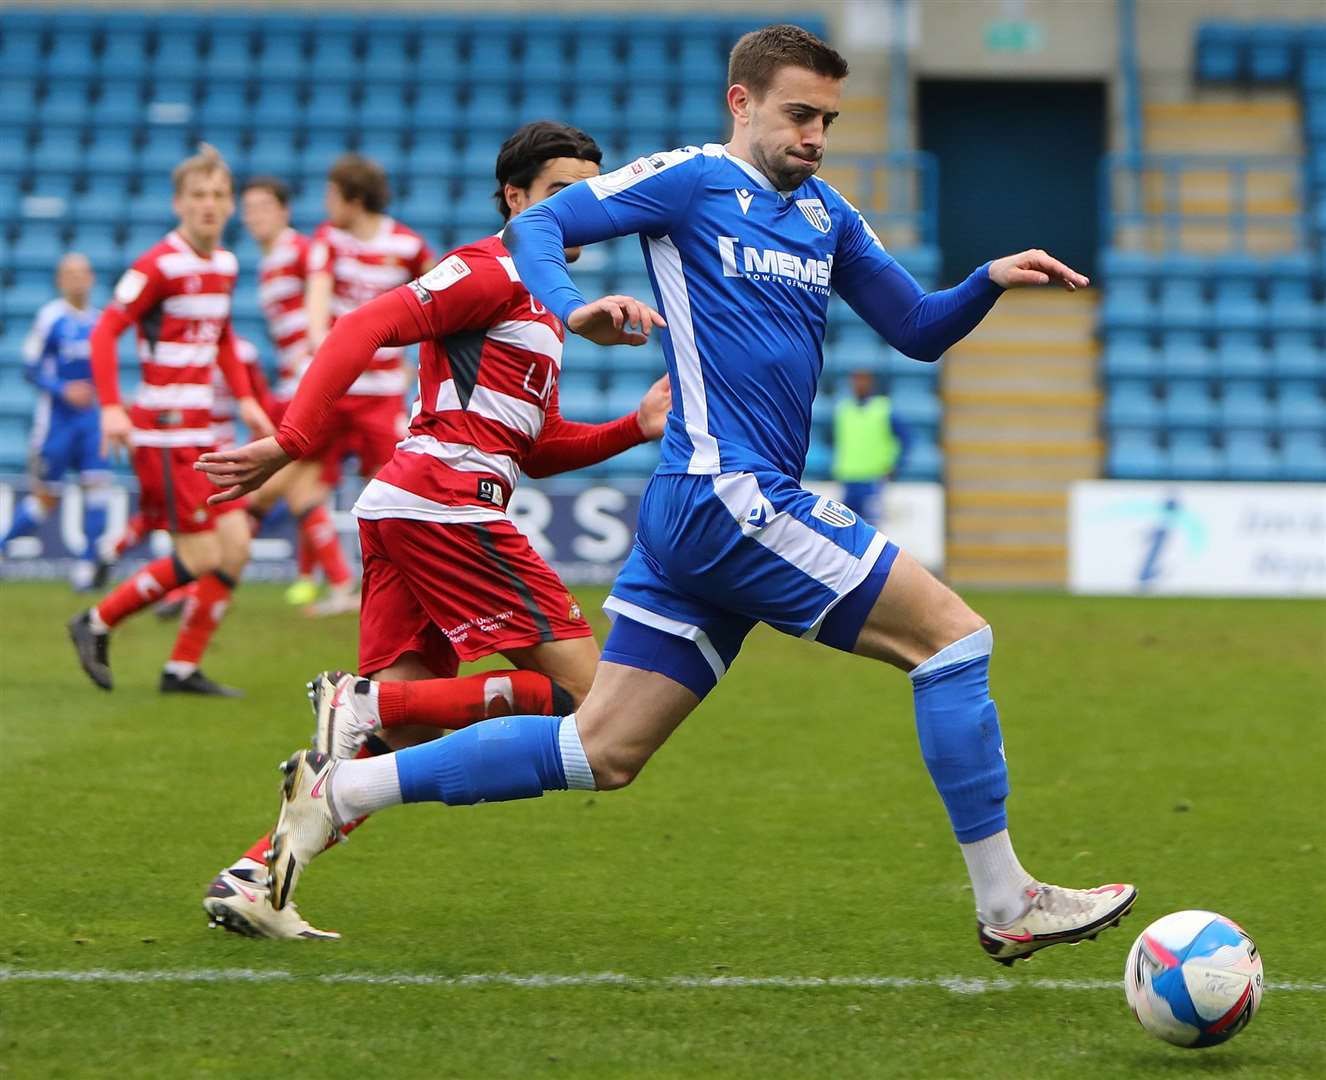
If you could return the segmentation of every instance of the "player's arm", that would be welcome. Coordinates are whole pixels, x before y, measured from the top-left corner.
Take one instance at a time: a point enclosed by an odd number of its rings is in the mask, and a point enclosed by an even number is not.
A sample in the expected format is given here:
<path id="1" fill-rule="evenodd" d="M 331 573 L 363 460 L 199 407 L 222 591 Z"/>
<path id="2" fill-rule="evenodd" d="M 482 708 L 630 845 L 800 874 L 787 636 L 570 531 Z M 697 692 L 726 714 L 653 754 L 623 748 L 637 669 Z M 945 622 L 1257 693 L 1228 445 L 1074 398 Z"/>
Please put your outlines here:
<path id="1" fill-rule="evenodd" d="M 24 379 L 39 390 L 55 396 L 63 396 L 65 382 L 59 378 L 55 365 L 51 362 L 54 358 L 51 337 L 57 317 L 49 305 L 39 311 L 23 343 L 21 352 L 24 368 Z"/>
<path id="2" fill-rule="evenodd" d="M 228 320 L 217 343 L 217 363 L 236 401 L 237 414 L 250 431 L 260 436 L 268 436 L 275 432 L 266 412 L 256 397 L 250 374 L 249 366 L 239 357 L 232 325 Z"/>
<path id="3" fill-rule="evenodd" d="M 703 162 L 698 154 L 671 152 L 638 160 L 612 173 L 571 185 L 513 218 L 504 235 L 522 281 L 536 299 L 561 319 L 570 330 L 600 344 L 644 344 L 653 327 L 666 325 L 660 314 L 636 298 L 613 295 L 589 304 L 569 276 L 564 249 L 631 234 L 664 235 L 685 212 L 698 186 Z"/>
<path id="4" fill-rule="evenodd" d="M 304 263 L 306 273 L 305 294 L 305 307 L 308 325 L 307 333 L 311 347 L 315 349 L 321 346 L 328 334 L 331 323 L 331 306 L 334 284 L 331 268 L 331 253 L 329 244 L 320 229 L 309 244 Z"/>
<path id="5" fill-rule="evenodd" d="M 560 412 L 558 391 L 555 386 L 545 414 L 545 422 L 539 437 L 523 463 L 523 471 L 531 477 L 539 478 L 583 468 L 606 460 L 638 444 L 661 437 L 671 403 L 669 380 L 665 375 L 649 389 L 636 411 L 608 423 L 590 424 L 567 420 Z"/>
<path id="6" fill-rule="evenodd" d="M 101 405 L 100 423 L 102 436 L 102 454 L 108 455 L 117 448 L 129 451 L 133 426 L 119 396 L 117 342 L 123 332 L 160 304 L 164 281 L 154 259 L 143 257 L 122 275 L 115 288 L 113 302 L 104 309 L 89 337 L 90 361 L 96 393 Z"/>
<path id="7" fill-rule="evenodd" d="M 840 235 L 833 273 L 833 285 L 859 316 L 897 350 L 914 359 L 932 362 L 973 330 L 985 316 L 1006 288 L 1060 281 L 1068 290 L 1087 285 L 1089 280 L 1041 251 L 1029 251 L 981 265 L 956 287 L 929 293 L 887 252 L 859 213 L 844 200 L 841 205 L 847 219 Z"/>
<path id="8" fill-rule="evenodd" d="M 368 368 L 375 353 L 382 348 L 414 344 L 424 339 L 427 330 L 406 298 L 411 287 L 404 286 L 379 297 L 337 320 L 307 369 L 275 435 L 262 438 L 236 449 L 203 454 L 195 467 L 204 472 L 224 491 L 210 497 L 211 503 L 227 502 L 255 489 L 291 460 L 300 457 L 313 445 L 334 404 L 344 395 L 356 378 Z"/>

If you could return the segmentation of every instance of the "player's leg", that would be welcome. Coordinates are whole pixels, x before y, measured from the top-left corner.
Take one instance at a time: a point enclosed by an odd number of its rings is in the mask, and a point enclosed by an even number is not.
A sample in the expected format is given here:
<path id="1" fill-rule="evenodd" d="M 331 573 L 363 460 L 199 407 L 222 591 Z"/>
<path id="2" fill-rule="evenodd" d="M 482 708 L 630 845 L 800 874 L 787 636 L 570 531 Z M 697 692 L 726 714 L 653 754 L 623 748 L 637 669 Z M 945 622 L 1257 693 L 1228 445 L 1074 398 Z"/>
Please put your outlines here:
<path id="1" fill-rule="evenodd" d="M 194 586 L 186 598 L 179 632 L 162 674 L 160 684 L 162 692 L 178 692 L 230 697 L 239 696 L 239 691 L 213 682 L 199 670 L 199 663 L 228 608 L 249 556 L 251 532 L 247 516 L 242 507 L 217 515 L 214 519 L 211 535 L 215 551 L 214 569 L 198 575 Z M 186 559 L 193 542 L 193 536 L 184 533 L 176 538 L 177 548 Z"/>
<path id="2" fill-rule="evenodd" d="M 37 532 L 43 523 L 59 502 L 59 482 L 71 462 L 73 447 L 71 432 L 49 426 L 49 418 L 42 418 L 34 429 L 29 458 L 31 485 L 30 492 L 19 501 L 8 529 L 0 539 L 0 554 L 11 540 Z"/>
<path id="3" fill-rule="evenodd" d="M 993 643 L 993 629 L 960 598 L 907 554 L 899 552 L 856 640 L 854 652 L 887 662 L 908 672 L 913 685 L 916 722 L 923 758 L 947 810 L 973 885 L 983 948 L 994 958 L 1006 963 L 1053 943 L 1081 940 L 1118 921 L 1132 907 L 1137 891 L 1128 885 L 1108 885 L 1092 890 L 1071 890 L 1038 882 L 1021 866 L 1011 843 L 1004 804 L 1010 788 L 998 713 L 989 691 L 989 666 Z"/>

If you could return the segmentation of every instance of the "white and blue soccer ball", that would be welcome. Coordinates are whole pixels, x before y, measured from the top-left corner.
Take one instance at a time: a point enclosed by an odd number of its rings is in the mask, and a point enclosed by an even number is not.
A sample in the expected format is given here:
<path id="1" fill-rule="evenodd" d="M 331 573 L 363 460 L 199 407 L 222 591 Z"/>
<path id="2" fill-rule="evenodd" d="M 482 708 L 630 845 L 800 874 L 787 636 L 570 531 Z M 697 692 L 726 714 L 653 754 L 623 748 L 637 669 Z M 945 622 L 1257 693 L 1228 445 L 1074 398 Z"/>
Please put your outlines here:
<path id="1" fill-rule="evenodd" d="M 1222 1044 L 1246 1027 L 1259 1008 L 1263 990 L 1263 964 L 1255 943 L 1234 921 L 1211 911 L 1189 910 L 1168 914 L 1148 926 L 1134 942 L 1125 967 L 1125 991 L 1129 1005 L 1142 1026 L 1154 1036 L 1181 1047 L 1200 1048 Z"/>

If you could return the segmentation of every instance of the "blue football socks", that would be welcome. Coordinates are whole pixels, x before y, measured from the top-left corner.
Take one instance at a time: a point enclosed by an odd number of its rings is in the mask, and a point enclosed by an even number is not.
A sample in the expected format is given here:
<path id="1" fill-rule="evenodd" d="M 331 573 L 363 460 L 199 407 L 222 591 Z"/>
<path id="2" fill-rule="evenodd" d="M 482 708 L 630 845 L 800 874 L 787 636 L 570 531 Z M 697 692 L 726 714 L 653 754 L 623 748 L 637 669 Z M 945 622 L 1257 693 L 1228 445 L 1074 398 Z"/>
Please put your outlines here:
<path id="1" fill-rule="evenodd" d="M 46 511 L 40 500 L 34 495 L 30 494 L 20 501 L 12 519 L 9 529 L 0 540 L 0 547 L 16 538 L 35 532 L 46 517 Z"/>
<path id="2" fill-rule="evenodd" d="M 565 789 L 568 785 L 559 744 L 559 730 L 564 718 L 543 716 L 512 716 L 485 720 L 440 739 L 399 751 L 395 757 L 403 802 L 440 801 L 451 806 L 539 797 L 544 791 Z"/>

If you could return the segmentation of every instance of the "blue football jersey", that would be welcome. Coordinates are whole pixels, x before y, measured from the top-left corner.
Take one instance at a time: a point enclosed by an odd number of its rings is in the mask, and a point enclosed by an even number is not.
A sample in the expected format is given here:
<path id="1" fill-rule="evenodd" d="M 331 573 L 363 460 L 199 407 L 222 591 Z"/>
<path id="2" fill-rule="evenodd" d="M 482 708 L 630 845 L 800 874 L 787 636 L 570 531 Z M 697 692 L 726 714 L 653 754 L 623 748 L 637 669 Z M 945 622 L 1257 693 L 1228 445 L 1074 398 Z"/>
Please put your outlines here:
<path id="1" fill-rule="evenodd" d="M 90 359 L 90 334 L 99 316 L 99 311 L 91 307 L 78 311 L 60 297 L 45 304 L 39 311 L 23 346 L 23 358 L 28 379 L 49 396 L 49 407 L 55 415 L 86 411 L 72 409 L 58 395 L 63 383 L 81 380 L 90 381 L 92 377 Z"/>

